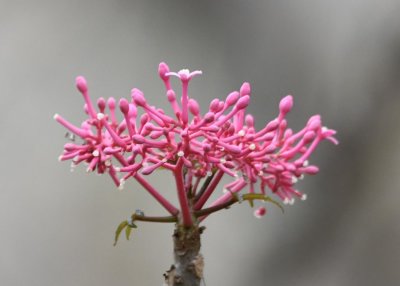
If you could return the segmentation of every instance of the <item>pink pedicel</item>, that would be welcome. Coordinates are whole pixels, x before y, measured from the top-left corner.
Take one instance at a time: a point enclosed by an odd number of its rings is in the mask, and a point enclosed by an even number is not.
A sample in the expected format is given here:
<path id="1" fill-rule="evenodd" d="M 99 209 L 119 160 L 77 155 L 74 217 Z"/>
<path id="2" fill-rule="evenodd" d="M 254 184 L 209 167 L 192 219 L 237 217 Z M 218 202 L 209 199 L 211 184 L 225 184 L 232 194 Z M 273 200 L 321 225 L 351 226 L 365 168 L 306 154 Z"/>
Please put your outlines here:
<path id="1" fill-rule="evenodd" d="M 337 131 L 323 127 L 320 115 L 313 115 L 302 130 L 295 132 L 287 127 L 286 116 L 293 106 L 293 97 L 289 95 L 280 100 L 278 116 L 259 131 L 255 130 L 254 116 L 244 113 L 250 102 L 251 86 L 246 82 L 236 91 L 231 92 L 224 100 L 214 99 L 207 110 L 201 115 L 199 102 L 190 97 L 188 86 L 191 80 L 203 72 L 184 69 L 177 72 L 171 72 L 166 63 L 160 63 L 158 73 L 165 86 L 167 99 L 171 106 L 174 117 L 170 117 L 164 110 L 152 106 L 139 89 L 134 88 L 129 99 L 122 98 L 118 101 L 119 109 L 114 98 L 100 98 L 95 106 L 89 97 L 86 79 L 79 75 L 76 80 L 76 85 L 84 99 L 84 108 L 89 117 L 81 125 L 74 125 L 59 115 L 55 114 L 54 119 L 83 141 L 65 144 L 63 154 L 59 157 L 59 161 L 72 160 L 73 167 L 83 162 L 87 164 L 86 172 L 108 173 L 118 188 L 122 189 L 126 180 L 132 178 L 136 180 L 172 215 L 179 215 L 180 222 L 187 227 L 193 224 L 193 212 L 202 210 L 207 206 L 208 199 L 218 190 L 218 186 L 225 176 L 234 180 L 220 188 L 226 191 L 208 205 L 214 207 L 225 204 L 234 196 L 248 193 L 255 194 L 266 194 L 267 188 L 285 204 L 293 204 L 296 198 L 303 200 L 308 196 L 296 189 L 296 182 L 306 175 L 314 175 L 319 171 L 318 167 L 309 165 L 309 158 L 320 142 L 326 140 L 339 144 L 334 137 Z M 171 171 L 175 179 L 179 208 L 166 199 L 163 194 L 166 190 L 156 190 L 146 178 L 160 168 Z M 178 77 L 182 84 L 181 99 L 177 100 L 178 95 L 171 87 L 170 82 L 171 76 Z M 263 217 L 266 212 L 265 207 L 260 207 L 253 213 L 257 217 Z M 199 181 L 212 179 L 201 193 Z M 137 117 L 138 109 L 142 110 L 142 115 Z M 121 111 L 121 116 L 115 116 L 117 111 Z"/>

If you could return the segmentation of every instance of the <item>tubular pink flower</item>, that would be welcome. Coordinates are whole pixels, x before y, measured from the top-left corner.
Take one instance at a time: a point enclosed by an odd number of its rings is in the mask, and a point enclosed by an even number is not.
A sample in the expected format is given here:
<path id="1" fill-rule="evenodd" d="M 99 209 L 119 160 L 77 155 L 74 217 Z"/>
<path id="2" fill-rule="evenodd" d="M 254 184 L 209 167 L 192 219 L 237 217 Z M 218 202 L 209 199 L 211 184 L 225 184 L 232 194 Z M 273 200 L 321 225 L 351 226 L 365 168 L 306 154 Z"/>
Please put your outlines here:
<path id="1" fill-rule="evenodd" d="M 181 79 L 182 85 L 182 101 L 181 99 L 182 105 L 182 112 L 181 116 L 182 122 L 183 123 L 185 127 L 188 121 L 188 86 L 189 82 L 194 76 L 203 74 L 202 73 L 202 71 L 197 71 L 191 72 L 187 69 L 182 69 L 177 73 L 173 72 L 169 72 L 164 75 L 169 76 L 173 75 Z"/>

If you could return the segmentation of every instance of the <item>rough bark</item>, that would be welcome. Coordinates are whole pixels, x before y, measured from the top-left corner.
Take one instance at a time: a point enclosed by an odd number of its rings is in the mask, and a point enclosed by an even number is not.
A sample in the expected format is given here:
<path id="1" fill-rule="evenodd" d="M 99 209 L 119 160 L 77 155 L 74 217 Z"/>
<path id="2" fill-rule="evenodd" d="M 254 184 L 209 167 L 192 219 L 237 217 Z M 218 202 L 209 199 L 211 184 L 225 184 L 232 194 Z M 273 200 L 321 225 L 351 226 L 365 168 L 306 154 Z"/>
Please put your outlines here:
<path id="1" fill-rule="evenodd" d="M 205 228 L 196 226 L 188 228 L 177 225 L 173 235 L 174 249 L 174 258 L 175 262 L 171 267 L 164 275 L 166 285 L 171 286 L 199 286 L 202 278 L 203 278 L 203 272 L 204 264 L 203 257 L 200 253 L 201 243 L 201 234 Z"/>

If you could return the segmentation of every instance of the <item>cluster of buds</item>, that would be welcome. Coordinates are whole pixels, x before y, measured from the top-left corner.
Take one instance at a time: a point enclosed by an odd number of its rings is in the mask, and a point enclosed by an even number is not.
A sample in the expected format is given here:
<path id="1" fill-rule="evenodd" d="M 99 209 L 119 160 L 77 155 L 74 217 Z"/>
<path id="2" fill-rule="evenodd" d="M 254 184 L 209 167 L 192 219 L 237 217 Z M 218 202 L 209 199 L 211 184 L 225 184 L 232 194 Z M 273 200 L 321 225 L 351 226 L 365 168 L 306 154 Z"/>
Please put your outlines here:
<path id="1" fill-rule="evenodd" d="M 136 88 L 132 89 L 130 100 L 123 98 L 119 100 L 119 108 L 123 116 L 119 123 L 116 117 L 116 102 L 114 98 L 98 98 L 97 109 L 89 98 L 86 80 L 82 77 L 76 78 L 76 84 L 85 101 L 84 109 L 89 117 L 78 127 L 56 114 L 54 119 L 83 140 L 83 144 L 69 143 L 65 144 L 63 154 L 58 158 L 62 161 L 71 159 L 73 167 L 82 162 L 87 163 L 87 172 L 108 173 L 118 188 L 122 189 L 127 179 L 134 178 L 173 216 L 177 217 L 184 226 L 191 226 L 197 218 L 194 214 L 202 211 L 224 176 L 232 177 L 232 181 L 223 187 L 224 193 L 207 207 L 211 209 L 217 209 L 244 194 L 261 194 L 265 196 L 268 189 L 285 204 L 294 204 L 295 198 L 306 200 L 306 195 L 295 188 L 295 183 L 306 175 L 312 175 L 318 173 L 318 167 L 309 165 L 308 160 L 311 154 L 322 140 L 327 139 L 337 144 L 337 140 L 333 137 L 335 131 L 322 126 L 320 115 L 313 115 L 302 130 L 294 132 L 287 126 L 286 115 L 293 107 L 293 98 L 289 94 L 280 101 L 278 116 L 258 132 L 255 128 L 253 115 L 244 113 L 251 99 L 251 89 L 249 83 L 244 83 L 239 90 L 231 92 L 224 100 L 216 99 L 212 100 L 207 111 L 202 115 L 198 102 L 188 96 L 188 86 L 193 77 L 202 73 L 201 71 L 190 72 L 186 69 L 171 73 L 166 63 L 159 63 L 159 75 L 165 85 L 167 98 L 175 117 L 168 116 L 164 111 L 149 104 L 144 96 L 143 92 Z M 179 207 L 175 206 L 150 184 L 146 177 L 159 168 L 170 170 L 175 178 Z M 180 103 L 170 83 L 171 77 L 178 77 L 182 87 Z M 255 211 L 256 217 L 264 216 L 266 210 L 262 206 Z M 138 108 L 142 109 L 142 115 L 138 117 Z M 206 215 L 198 217 L 201 221 Z"/>

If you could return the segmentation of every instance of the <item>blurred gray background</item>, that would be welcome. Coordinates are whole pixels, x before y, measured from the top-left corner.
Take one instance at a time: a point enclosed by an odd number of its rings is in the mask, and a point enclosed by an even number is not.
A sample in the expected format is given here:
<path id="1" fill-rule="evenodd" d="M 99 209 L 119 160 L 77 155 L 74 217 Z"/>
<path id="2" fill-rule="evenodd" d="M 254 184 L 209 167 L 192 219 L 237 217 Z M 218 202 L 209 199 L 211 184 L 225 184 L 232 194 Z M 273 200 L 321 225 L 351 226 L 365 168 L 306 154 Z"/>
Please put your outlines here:
<path id="1" fill-rule="evenodd" d="M 224 98 L 230 91 L 238 89 L 243 81 L 250 81 L 254 87 L 250 109 L 255 116 L 258 128 L 276 116 L 279 99 L 288 94 L 294 94 L 295 106 L 289 117 L 289 124 L 296 129 L 301 128 L 312 114 L 320 113 L 326 125 L 338 131 L 339 147 L 323 142 L 312 158 L 312 163 L 320 166 L 320 174 L 300 182 L 300 188 L 308 194 L 309 199 L 286 208 L 285 215 L 271 205 L 265 218 L 256 221 L 248 205 L 239 205 L 210 217 L 206 222 L 202 251 L 206 260 L 206 286 L 277 285 L 400 285 L 400 150 L 400 2 L 395 0 L 277 1 L 54 1 L 0 1 L 0 125 L 1 129 L 0 200 L 0 285 L 10 286 L 63 285 L 161 285 L 163 273 L 172 262 L 172 225 L 140 224 L 131 241 L 121 239 L 116 248 L 112 246 L 115 227 L 139 207 L 150 215 L 163 214 L 162 210 L 136 182 L 130 181 L 123 192 L 116 190 L 109 178 L 86 174 L 83 167 L 70 174 L 69 163 L 57 163 L 64 141 L 65 130 L 51 118 L 57 112 L 77 124 L 85 117 L 82 111 L 83 100 L 74 87 L 74 78 L 81 74 L 87 77 L 92 97 L 129 97 L 130 88 L 137 87 L 143 90 L 151 104 L 167 106 L 163 86 L 157 75 L 158 62 L 166 61 L 175 72 L 182 68 L 203 70 L 204 75 L 192 81 L 191 95 L 201 102 L 203 111 L 214 97 Z M 162 172 L 151 180 L 172 199 L 174 190 L 168 175 Z"/>

